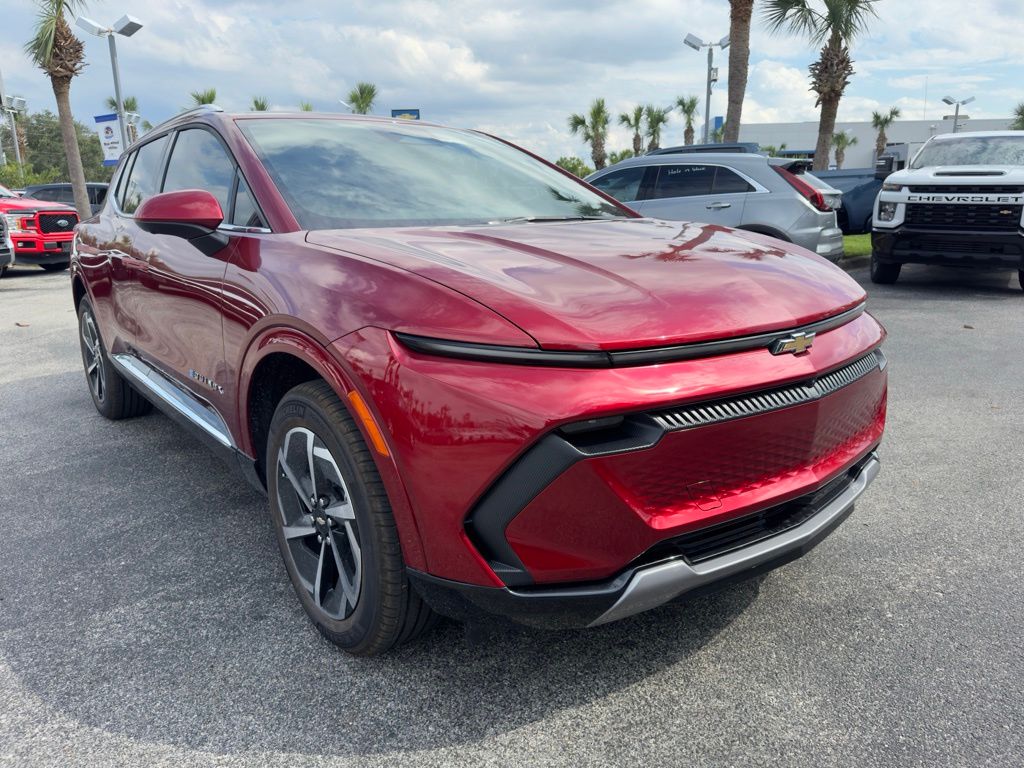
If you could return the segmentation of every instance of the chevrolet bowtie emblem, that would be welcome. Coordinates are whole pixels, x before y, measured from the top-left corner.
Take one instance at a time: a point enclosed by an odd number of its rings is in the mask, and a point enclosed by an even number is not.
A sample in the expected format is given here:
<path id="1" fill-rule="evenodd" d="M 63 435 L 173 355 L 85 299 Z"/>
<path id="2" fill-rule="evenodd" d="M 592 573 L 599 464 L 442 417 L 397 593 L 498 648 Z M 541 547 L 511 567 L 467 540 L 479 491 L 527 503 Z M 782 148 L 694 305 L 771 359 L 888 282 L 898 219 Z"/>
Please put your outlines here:
<path id="1" fill-rule="evenodd" d="M 811 333 L 797 332 L 773 342 L 770 348 L 770 352 L 774 355 L 778 355 L 787 353 L 796 354 L 800 354 L 806 352 L 812 345 L 816 333 Z"/>

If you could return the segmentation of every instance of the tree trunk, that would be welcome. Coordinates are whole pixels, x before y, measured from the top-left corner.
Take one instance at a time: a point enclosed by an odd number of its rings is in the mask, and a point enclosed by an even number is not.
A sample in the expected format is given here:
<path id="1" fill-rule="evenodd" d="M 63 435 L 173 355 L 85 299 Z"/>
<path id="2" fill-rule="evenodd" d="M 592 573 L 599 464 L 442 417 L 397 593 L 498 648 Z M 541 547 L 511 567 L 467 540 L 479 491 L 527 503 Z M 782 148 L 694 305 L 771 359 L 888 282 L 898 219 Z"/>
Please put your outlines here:
<path id="1" fill-rule="evenodd" d="M 693 127 L 688 125 L 684 131 L 684 142 L 686 146 L 691 146 L 694 141 L 695 133 Z"/>
<path id="2" fill-rule="evenodd" d="M 876 160 L 880 158 L 884 152 L 887 142 L 887 137 L 884 128 L 880 128 L 879 131 L 876 143 Z"/>
<path id="3" fill-rule="evenodd" d="M 743 103 L 748 76 L 750 27 L 754 0 L 730 0 L 730 37 L 728 79 L 728 104 L 723 139 L 728 143 L 738 142 L 740 129 Z"/>
<path id="4" fill-rule="evenodd" d="M 836 165 L 837 169 L 841 169 L 845 159 L 845 150 L 841 148 L 837 147 L 835 151 L 835 155 Z"/>
<path id="5" fill-rule="evenodd" d="M 635 156 L 640 156 L 643 152 L 643 142 L 640 133 L 635 131 L 633 138 L 633 148 Z"/>
<path id="6" fill-rule="evenodd" d="M 51 81 L 56 100 L 60 127 L 75 204 L 80 219 L 84 220 L 92 216 L 86 185 L 78 141 L 69 99 L 70 79 L 52 77 Z"/>
<path id="7" fill-rule="evenodd" d="M 828 170 L 830 150 L 835 127 L 840 97 L 829 95 L 821 98 L 821 111 L 818 138 L 812 167 L 812 171 Z"/>
<path id="8" fill-rule="evenodd" d="M 603 169 L 606 165 L 606 155 L 603 136 L 595 136 L 592 142 L 592 156 L 595 166 L 595 170 Z"/>

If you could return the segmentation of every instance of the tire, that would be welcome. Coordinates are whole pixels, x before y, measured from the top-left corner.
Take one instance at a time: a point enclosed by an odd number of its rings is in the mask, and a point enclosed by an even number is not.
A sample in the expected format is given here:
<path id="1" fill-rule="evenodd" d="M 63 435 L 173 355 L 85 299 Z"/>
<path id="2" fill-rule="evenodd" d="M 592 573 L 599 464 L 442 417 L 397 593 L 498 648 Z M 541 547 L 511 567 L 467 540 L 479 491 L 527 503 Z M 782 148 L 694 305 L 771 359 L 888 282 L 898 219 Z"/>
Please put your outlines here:
<path id="1" fill-rule="evenodd" d="M 902 265 L 898 263 L 895 264 L 880 262 L 874 254 L 871 255 L 870 276 L 872 282 L 876 284 L 893 284 L 898 280 L 901 270 Z"/>
<path id="2" fill-rule="evenodd" d="M 412 587 L 406 575 L 397 530 L 386 493 L 370 453 L 350 413 L 328 384 L 319 380 L 295 387 L 283 397 L 275 412 L 269 430 L 266 465 L 271 516 L 288 575 L 306 613 L 323 636 L 352 655 L 374 656 L 415 638 L 434 625 L 436 616 Z"/>
<path id="3" fill-rule="evenodd" d="M 87 384 L 97 411 L 107 419 L 117 420 L 139 416 L 149 412 L 152 407 L 114 368 L 106 352 L 92 308 L 88 300 L 83 298 L 79 306 L 79 338 Z"/>
<path id="4" fill-rule="evenodd" d="M 48 264 L 44 264 L 40 265 L 42 269 L 48 272 L 58 272 L 66 270 L 69 268 L 69 262 L 63 262 L 65 263 Z"/>
<path id="5" fill-rule="evenodd" d="M 1018 271 L 1018 279 L 1020 288 L 1024 291 L 1024 269 Z"/>
<path id="6" fill-rule="evenodd" d="M 0 278 L 1 278 L 6 274 L 8 267 L 7 265 L 0 267 Z"/>

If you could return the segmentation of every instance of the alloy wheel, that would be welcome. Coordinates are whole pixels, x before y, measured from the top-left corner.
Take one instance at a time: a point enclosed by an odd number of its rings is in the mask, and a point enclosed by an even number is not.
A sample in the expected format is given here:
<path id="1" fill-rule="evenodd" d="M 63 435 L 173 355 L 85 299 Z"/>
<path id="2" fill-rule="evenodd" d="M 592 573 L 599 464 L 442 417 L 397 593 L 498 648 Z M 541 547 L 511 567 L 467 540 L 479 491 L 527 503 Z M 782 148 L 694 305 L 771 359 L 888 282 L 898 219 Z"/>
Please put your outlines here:
<path id="1" fill-rule="evenodd" d="M 336 460 L 321 438 L 305 427 L 294 427 L 287 432 L 277 458 L 277 498 L 282 534 L 299 579 L 318 609 L 334 621 L 346 619 L 358 604 L 362 577 L 362 560 L 358 529 L 352 500 Z"/>
<path id="2" fill-rule="evenodd" d="M 106 395 L 106 373 L 99 334 L 92 314 L 87 312 L 83 316 L 81 331 L 83 346 L 83 354 L 87 379 L 92 393 L 98 403 L 102 403 Z"/>

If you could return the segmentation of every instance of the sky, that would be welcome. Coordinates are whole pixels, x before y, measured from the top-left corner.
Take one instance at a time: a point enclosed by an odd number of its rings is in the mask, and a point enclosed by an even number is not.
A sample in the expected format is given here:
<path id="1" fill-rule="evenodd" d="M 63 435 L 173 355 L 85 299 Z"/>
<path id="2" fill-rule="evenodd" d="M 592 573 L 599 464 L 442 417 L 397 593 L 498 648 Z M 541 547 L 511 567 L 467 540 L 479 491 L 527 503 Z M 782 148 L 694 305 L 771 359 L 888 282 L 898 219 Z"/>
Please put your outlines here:
<path id="1" fill-rule="evenodd" d="M 191 91 L 215 86 L 220 107 L 246 111 L 253 96 L 267 96 L 276 110 L 311 102 L 317 111 L 347 111 L 338 103 L 357 81 L 374 82 L 380 90 L 374 113 L 388 115 L 392 108 L 420 108 L 424 119 L 492 132 L 551 159 L 570 154 L 586 157 L 589 149 L 565 127 L 569 113 L 584 112 L 595 97 L 604 97 L 614 117 L 638 103 L 668 106 L 680 95 L 698 95 L 703 109 L 707 57 L 681 44 L 687 32 L 714 41 L 728 34 L 728 0 L 564 0 L 341 1 L 93 0 L 82 14 L 107 25 L 127 12 L 146 24 L 134 37 L 117 39 L 124 94 L 137 96 L 143 116 L 155 124 L 187 106 Z M 899 105 L 905 118 L 938 119 L 947 112 L 942 96 L 977 97 L 967 110 L 972 117 L 1007 117 L 1024 97 L 1024 17 L 1019 0 L 881 0 L 869 31 L 851 48 L 856 70 L 840 106 L 840 120 L 868 120 L 872 111 Z M 818 119 L 813 96 L 808 90 L 807 67 L 818 53 L 802 38 L 768 33 L 759 17 L 762 1 L 757 0 L 743 122 L 780 122 Z M 48 79 L 25 58 L 21 48 L 31 35 L 36 5 L 30 0 L 4 0 L 0 32 L 0 68 L 7 93 L 26 97 L 32 110 L 56 108 Z M 71 99 L 76 118 L 89 124 L 113 90 L 107 42 L 74 28 L 84 42 L 89 66 L 72 84 Z M 712 116 L 725 114 L 727 55 L 715 51 L 722 73 L 712 101 Z M 683 122 L 677 113 L 667 126 L 661 144 L 682 143 Z M 613 124 L 609 149 L 631 147 L 629 130 Z"/>

